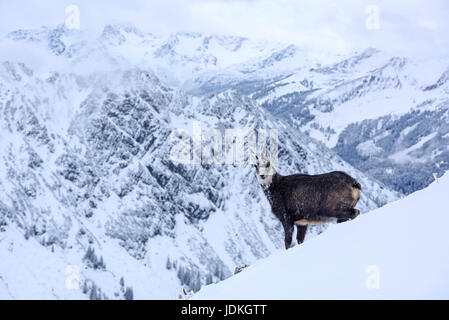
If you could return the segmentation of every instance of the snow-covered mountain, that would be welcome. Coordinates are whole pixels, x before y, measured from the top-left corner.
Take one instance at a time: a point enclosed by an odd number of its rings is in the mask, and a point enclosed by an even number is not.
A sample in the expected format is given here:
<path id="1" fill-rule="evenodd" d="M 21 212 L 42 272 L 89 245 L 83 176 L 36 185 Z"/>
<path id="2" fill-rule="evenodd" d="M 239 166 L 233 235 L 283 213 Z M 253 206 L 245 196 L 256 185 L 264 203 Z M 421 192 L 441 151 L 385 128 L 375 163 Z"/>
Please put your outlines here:
<path id="1" fill-rule="evenodd" d="M 445 174 L 442 178 L 423 190 L 371 212 L 345 224 L 333 225 L 323 234 L 309 241 L 303 245 L 284 252 L 278 252 L 266 259 L 261 260 L 234 276 L 222 282 L 205 287 L 193 297 L 196 299 L 449 299 L 449 277 L 447 273 L 449 266 L 449 258 L 446 252 L 449 245 L 449 238 L 446 227 L 449 222 L 447 191 L 449 187 L 449 174 Z"/>
<path id="2" fill-rule="evenodd" d="M 381 60 L 379 51 L 373 49 L 339 63 L 342 57 L 316 55 L 294 46 L 252 40 L 240 37 L 181 33 L 166 38 L 143 32 L 130 25 L 108 25 L 98 37 L 63 27 L 21 30 L 10 33 L 0 40 L 0 46 L 5 49 L 0 66 L 0 257 L 11 264 L 2 264 L 0 271 L 0 296 L 10 298 L 126 298 L 133 287 L 134 298 L 177 298 L 184 287 L 197 291 L 202 285 L 219 281 L 231 275 L 235 267 L 251 263 L 272 253 L 282 247 L 282 228 L 274 217 L 249 165 L 175 165 L 170 159 L 170 151 L 175 142 L 169 137 L 173 130 L 181 128 L 191 132 L 195 120 L 204 128 L 229 129 L 277 129 L 279 133 L 279 171 L 284 174 L 296 172 L 316 173 L 342 169 L 361 181 L 363 192 L 359 207 L 365 212 L 397 199 L 400 195 L 342 159 L 358 164 L 338 143 L 334 152 L 328 148 L 337 134 L 331 134 L 328 140 L 310 130 L 332 112 L 340 137 L 344 136 L 347 125 L 358 125 L 340 115 L 350 104 L 344 100 L 338 108 L 318 97 L 335 95 L 342 99 L 343 92 L 351 92 L 352 84 L 337 89 L 337 82 L 352 82 L 358 73 L 370 73 L 376 63 L 362 64 L 367 59 Z M 320 102 L 314 118 L 297 103 L 281 104 L 289 95 Z M 423 95 L 446 88 L 442 79 L 422 89 Z M 369 89 L 381 95 L 394 83 L 394 79 Z M 78 267 L 80 289 L 70 289 L 65 281 L 72 281 Z M 402 62 L 392 58 L 391 68 L 399 68 Z M 32 251 L 43 257 L 28 258 Z M 333 67 L 321 66 L 318 61 L 324 61 Z M 313 229 L 309 237 L 321 231 Z"/>
<path id="3" fill-rule="evenodd" d="M 345 56 L 319 53 L 291 44 L 275 43 L 231 36 L 207 35 L 195 33 L 178 33 L 165 38 L 142 32 L 132 26 L 116 24 L 106 26 L 99 40 L 91 43 L 67 41 L 67 49 L 61 54 L 76 61 L 95 55 L 105 60 L 129 62 L 150 67 L 163 81 L 194 95 L 203 95 L 231 90 L 250 96 L 274 115 L 286 119 L 294 127 L 332 148 L 345 160 L 396 190 L 405 194 L 421 189 L 434 180 L 434 175 L 441 176 L 449 167 L 447 112 L 449 101 L 448 77 L 449 58 L 422 59 L 410 56 L 397 56 L 372 48 Z M 59 44 L 70 31 L 47 31 L 44 43 L 54 52 L 62 51 Z"/>
<path id="4" fill-rule="evenodd" d="M 426 61 L 404 57 L 391 56 L 378 50 L 371 48 L 336 62 L 328 62 L 323 65 L 304 63 L 289 56 L 282 58 L 275 66 L 255 68 L 249 74 L 243 71 L 199 74 L 194 80 L 193 93 L 216 92 L 232 88 L 252 97 L 275 116 L 285 118 L 293 126 L 333 148 L 343 159 L 400 192 L 407 194 L 423 188 L 434 180 L 434 175 L 441 176 L 449 167 L 449 116 L 448 112 L 449 102 L 448 76 L 449 58 Z M 290 69 L 283 68 L 285 61 Z M 235 71 L 235 67 L 226 69 Z"/>
<path id="5" fill-rule="evenodd" d="M 2 124 L 1 201 L 3 230 L 10 230 L 63 256 L 65 263 L 82 268 L 82 281 L 88 281 L 88 294 L 94 283 L 109 298 L 115 298 L 121 276 L 133 285 L 135 296 L 141 298 L 155 297 L 176 298 L 182 285 L 197 290 L 201 284 L 220 280 L 230 275 L 233 268 L 266 256 L 281 246 L 282 233 L 255 178 L 253 167 L 246 165 L 174 165 L 170 159 L 170 150 L 174 143 L 169 137 L 172 130 L 178 128 L 190 130 L 194 119 L 204 125 L 219 128 L 277 128 L 279 132 L 280 171 L 285 172 L 320 172 L 339 169 L 349 172 L 360 180 L 366 192 L 361 201 L 361 209 L 366 211 L 397 198 L 395 194 L 350 166 L 325 147 L 291 128 L 281 120 L 277 120 L 252 100 L 235 92 L 227 92 L 204 98 L 189 97 L 180 91 L 166 87 L 152 73 L 136 68 L 84 77 L 71 74 L 52 74 L 45 78 L 37 77 L 27 66 L 5 62 L 2 66 L 1 105 Z M 98 258 L 102 257 L 106 265 L 105 270 L 83 270 L 91 264 L 84 258 L 89 247 L 94 249 Z M 137 265 L 148 272 L 148 282 L 137 283 L 129 279 Z M 14 297 L 33 297 L 12 289 L 6 293 Z M 8 233 L 2 235 L 2 243 L 15 242 Z M 64 291 L 50 293 L 55 297 L 66 298 Z M 3 277 L 6 287 L 10 281 Z"/>

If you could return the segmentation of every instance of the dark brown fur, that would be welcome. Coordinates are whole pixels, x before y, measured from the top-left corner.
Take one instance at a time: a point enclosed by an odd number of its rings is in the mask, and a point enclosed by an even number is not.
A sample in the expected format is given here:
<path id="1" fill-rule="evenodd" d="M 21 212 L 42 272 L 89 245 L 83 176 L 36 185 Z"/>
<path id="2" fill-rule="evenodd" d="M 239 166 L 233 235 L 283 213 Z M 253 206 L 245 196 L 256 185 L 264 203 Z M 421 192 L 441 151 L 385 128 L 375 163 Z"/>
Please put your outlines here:
<path id="1" fill-rule="evenodd" d="M 303 242 L 307 229 L 307 225 L 314 224 L 324 223 L 332 221 L 343 222 L 354 218 L 359 214 L 359 210 L 354 208 L 360 197 L 361 186 L 354 178 L 343 172 L 337 171 L 318 175 L 297 174 L 288 176 L 282 176 L 277 173 L 274 174 L 271 183 L 267 186 L 263 186 L 264 191 L 271 205 L 273 212 L 282 223 L 285 233 L 285 247 L 288 249 L 291 243 L 294 225 L 297 227 L 297 240 L 298 244 Z"/>

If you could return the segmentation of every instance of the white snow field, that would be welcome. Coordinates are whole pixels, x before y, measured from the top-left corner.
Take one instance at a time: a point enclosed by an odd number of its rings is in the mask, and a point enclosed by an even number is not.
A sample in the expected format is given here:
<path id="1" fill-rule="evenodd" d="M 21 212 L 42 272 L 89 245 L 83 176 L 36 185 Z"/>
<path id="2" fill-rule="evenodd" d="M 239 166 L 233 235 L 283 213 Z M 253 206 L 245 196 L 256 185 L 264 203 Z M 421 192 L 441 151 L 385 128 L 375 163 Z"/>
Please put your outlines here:
<path id="1" fill-rule="evenodd" d="M 407 197 L 365 214 L 350 222 L 332 225 L 325 233 L 287 251 L 279 251 L 264 260 L 260 260 L 240 273 L 217 284 L 206 286 L 194 296 L 194 299 L 449 299 L 449 172 L 425 189 L 414 193 Z"/>

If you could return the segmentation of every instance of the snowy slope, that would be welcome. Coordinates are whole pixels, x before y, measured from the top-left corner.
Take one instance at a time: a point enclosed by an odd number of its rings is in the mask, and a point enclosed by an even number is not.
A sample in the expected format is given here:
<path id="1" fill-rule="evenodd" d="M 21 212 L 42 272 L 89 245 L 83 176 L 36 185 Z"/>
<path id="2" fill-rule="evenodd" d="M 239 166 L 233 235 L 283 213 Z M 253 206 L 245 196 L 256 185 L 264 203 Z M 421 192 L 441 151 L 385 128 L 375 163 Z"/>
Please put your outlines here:
<path id="1" fill-rule="evenodd" d="M 83 248 L 75 245 L 68 248 L 61 248 L 57 246 L 49 249 L 34 238 L 25 239 L 21 231 L 11 225 L 8 230 L 0 234 L 0 258 L 2 262 L 0 266 L 0 299 L 82 299 L 124 299 L 124 294 L 127 287 L 132 288 L 135 299 L 149 299 L 157 297 L 161 299 L 174 299 L 179 289 L 178 279 L 175 274 L 169 272 L 163 267 L 152 266 L 152 272 L 143 264 L 132 257 L 114 241 L 110 239 L 101 242 L 101 255 L 106 261 L 106 270 L 96 270 L 86 267 L 83 258 L 85 252 Z M 120 283 L 120 278 L 124 278 L 124 287 Z"/>
<path id="2" fill-rule="evenodd" d="M 334 225 L 325 233 L 301 245 L 287 251 L 279 251 L 266 259 L 259 261 L 239 274 L 218 284 L 207 286 L 195 295 L 195 299 L 433 299 L 449 299 L 449 257 L 448 253 L 449 239 L 447 228 L 449 221 L 449 201 L 447 197 L 449 186 L 449 174 L 445 174 L 442 178 L 425 189 L 414 193 L 405 198 L 389 204 L 347 223 Z"/>

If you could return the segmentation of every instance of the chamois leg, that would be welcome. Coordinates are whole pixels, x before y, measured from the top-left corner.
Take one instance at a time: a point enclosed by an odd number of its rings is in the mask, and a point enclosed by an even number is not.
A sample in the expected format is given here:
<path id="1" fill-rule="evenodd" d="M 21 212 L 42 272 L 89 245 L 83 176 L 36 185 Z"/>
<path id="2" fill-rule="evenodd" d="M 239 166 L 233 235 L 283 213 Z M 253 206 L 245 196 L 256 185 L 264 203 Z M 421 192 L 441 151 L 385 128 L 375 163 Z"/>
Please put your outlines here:
<path id="1" fill-rule="evenodd" d="M 357 209 L 353 208 L 350 208 L 342 210 L 340 212 L 337 216 L 337 223 L 345 222 L 353 219 L 357 217 L 360 213 L 361 212 Z"/>
<path id="2" fill-rule="evenodd" d="M 294 228 L 294 224 L 288 221 L 282 223 L 284 229 L 285 237 L 285 248 L 288 249 L 290 248 L 292 240 L 293 232 Z"/>
<path id="3" fill-rule="evenodd" d="M 302 244 L 304 240 L 307 230 L 307 226 L 304 226 L 296 225 L 297 231 L 297 242 L 298 244 Z"/>

